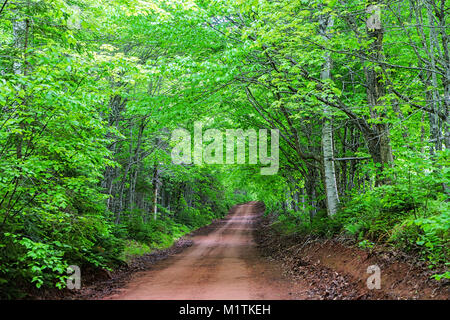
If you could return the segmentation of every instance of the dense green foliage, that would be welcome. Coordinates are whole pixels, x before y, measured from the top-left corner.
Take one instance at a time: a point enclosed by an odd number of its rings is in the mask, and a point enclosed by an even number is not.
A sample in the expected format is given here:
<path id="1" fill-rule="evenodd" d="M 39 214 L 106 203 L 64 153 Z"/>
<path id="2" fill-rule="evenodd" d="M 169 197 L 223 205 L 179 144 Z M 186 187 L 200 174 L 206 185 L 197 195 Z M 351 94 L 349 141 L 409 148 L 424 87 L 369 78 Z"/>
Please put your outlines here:
<path id="1" fill-rule="evenodd" d="M 16 297 L 29 285 L 64 288 L 68 265 L 112 269 L 133 256 L 171 245 L 175 239 L 226 214 L 232 204 L 253 200 L 264 200 L 268 212 L 278 215 L 278 225 L 286 232 L 304 232 L 331 236 L 341 232 L 355 237 L 363 248 L 382 242 L 419 254 L 433 265 L 448 265 L 450 216 L 448 201 L 450 136 L 448 114 L 450 100 L 449 3 L 444 0 L 375 1 L 291 0 L 168 1 L 158 0 L 21 0 L 0 2 L 0 244 L 0 297 Z M 280 168 L 276 175 L 261 175 L 258 165 L 175 165 L 171 159 L 171 132 L 179 127 L 194 132 L 194 121 L 202 121 L 205 129 L 272 128 L 280 131 Z M 381 28 L 365 23 L 379 9 Z"/>

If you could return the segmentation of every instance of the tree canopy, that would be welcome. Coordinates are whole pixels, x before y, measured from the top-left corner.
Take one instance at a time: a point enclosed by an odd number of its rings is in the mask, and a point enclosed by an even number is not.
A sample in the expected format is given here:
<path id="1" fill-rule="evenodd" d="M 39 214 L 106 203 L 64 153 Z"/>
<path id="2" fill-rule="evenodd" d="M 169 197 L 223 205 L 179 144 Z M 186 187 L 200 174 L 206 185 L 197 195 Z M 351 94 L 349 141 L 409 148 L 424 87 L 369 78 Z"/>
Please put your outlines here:
<path id="1" fill-rule="evenodd" d="M 0 296 L 19 297 L 27 286 L 64 288 L 68 265 L 109 269 L 118 266 L 143 246 L 148 250 L 170 246 L 175 239 L 226 214 L 233 204 L 253 200 L 265 201 L 267 213 L 275 214 L 286 232 L 303 232 L 330 236 L 341 233 L 353 236 L 361 243 L 384 243 L 419 253 L 431 266 L 448 264 L 449 210 L 449 109 L 450 103 L 449 2 L 444 0 L 166 0 L 0 0 L 0 248 Z M 279 133 L 279 169 L 275 175 L 260 175 L 260 165 L 249 163 L 249 147 L 243 164 L 176 164 L 172 161 L 173 131 L 182 128 L 194 135 L 195 122 L 202 122 L 203 130 L 215 129 L 225 133 L 227 129 L 276 129 Z M 435 278 L 450 277 L 448 272 Z"/>

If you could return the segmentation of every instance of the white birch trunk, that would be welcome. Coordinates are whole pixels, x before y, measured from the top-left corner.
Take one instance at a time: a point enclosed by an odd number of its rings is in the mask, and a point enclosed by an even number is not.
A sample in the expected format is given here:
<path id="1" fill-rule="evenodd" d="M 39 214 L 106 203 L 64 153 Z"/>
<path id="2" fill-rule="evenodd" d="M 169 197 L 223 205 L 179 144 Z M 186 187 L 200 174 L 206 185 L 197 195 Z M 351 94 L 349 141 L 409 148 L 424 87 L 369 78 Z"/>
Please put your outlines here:
<path id="1" fill-rule="evenodd" d="M 332 216 L 336 213 L 339 201 L 333 157 L 333 146 L 332 123 L 332 116 L 328 106 L 324 104 L 323 108 L 324 116 L 322 131 L 322 147 L 323 153 L 324 175 L 327 204 L 327 210 L 329 215 Z M 333 24 L 332 17 L 328 16 L 326 17 L 322 17 L 320 21 L 320 28 L 322 36 L 326 42 L 328 39 L 328 30 Z M 331 73 L 331 58 L 329 52 L 326 52 L 324 57 L 325 61 L 321 74 L 321 79 L 324 80 L 330 79 Z"/>

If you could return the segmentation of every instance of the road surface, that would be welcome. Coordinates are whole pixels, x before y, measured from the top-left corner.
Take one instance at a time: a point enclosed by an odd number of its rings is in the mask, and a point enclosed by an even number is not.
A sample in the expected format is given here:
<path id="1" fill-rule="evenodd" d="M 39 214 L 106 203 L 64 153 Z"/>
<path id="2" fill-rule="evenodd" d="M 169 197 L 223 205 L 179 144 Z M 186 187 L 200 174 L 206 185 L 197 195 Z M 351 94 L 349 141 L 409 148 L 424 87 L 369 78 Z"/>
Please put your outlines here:
<path id="1" fill-rule="evenodd" d="M 249 203 L 236 207 L 228 217 L 215 224 L 215 228 L 206 235 L 199 235 L 192 237 L 194 244 L 182 252 L 157 263 L 148 271 L 136 273 L 130 281 L 119 293 L 105 298 L 126 300 L 131 299 L 173 300 L 184 299 L 200 300 L 231 299 L 298 299 L 302 297 L 295 296 L 290 292 L 298 292 L 281 273 L 279 266 L 260 256 L 252 237 L 252 231 L 253 223 L 259 214 L 258 207 L 255 203 Z"/>

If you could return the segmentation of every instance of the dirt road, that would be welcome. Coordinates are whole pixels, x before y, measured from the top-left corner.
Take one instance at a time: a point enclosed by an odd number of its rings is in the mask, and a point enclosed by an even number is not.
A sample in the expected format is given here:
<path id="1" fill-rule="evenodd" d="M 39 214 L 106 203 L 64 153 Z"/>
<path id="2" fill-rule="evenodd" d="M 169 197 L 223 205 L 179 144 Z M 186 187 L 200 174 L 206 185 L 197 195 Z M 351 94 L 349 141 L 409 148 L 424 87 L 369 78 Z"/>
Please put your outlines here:
<path id="1" fill-rule="evenodd" d="M 243 205 L 237 206 L 227 218 L 216 224 L 215 229 L 205 235 L 198 235 L 193 237 L 194 245 L 182 252 L 157 263 L 150 271 L 136 273 L 129 283 L 117 294 L 108 297 L 105 299 L 193 299 L 197 300 L 208 299 L 299 299 L 304 298 L 291 292 L 301 292 L 282 276 L 278 266 L 269 262 L 258 254 L 252 235 L 253 222 L 259 215 L 258 208 L 253 202 Z"/>

